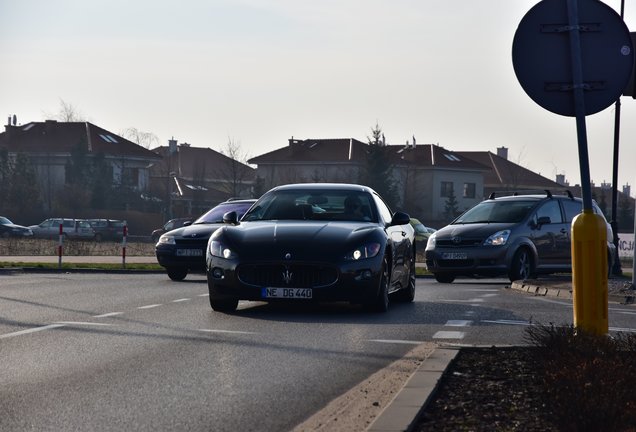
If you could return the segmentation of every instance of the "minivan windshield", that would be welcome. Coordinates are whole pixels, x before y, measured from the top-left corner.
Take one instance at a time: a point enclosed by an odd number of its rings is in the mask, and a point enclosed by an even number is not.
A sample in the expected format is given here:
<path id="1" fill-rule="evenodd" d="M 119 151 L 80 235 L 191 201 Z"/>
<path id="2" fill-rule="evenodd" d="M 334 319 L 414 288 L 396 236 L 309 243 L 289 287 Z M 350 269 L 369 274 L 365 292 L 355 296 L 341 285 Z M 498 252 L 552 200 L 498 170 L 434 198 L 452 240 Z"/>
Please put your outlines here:
<path id="1" fill-rule="evenodd" d="M 498 223 L 518 223 L 524 219 L 535 205 L 538 201 L 483 201 L 467 211 L 455 220 L 452 224 Z"/>

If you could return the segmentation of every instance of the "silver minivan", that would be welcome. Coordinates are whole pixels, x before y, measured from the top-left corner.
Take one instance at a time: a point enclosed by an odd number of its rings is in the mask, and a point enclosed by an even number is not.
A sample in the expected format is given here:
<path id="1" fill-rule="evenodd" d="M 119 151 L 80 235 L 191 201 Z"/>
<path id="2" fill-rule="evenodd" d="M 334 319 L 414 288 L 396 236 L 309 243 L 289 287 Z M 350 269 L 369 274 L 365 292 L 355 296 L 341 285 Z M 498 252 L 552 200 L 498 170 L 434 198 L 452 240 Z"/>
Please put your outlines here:
<path id="1" fill-rule="evenodd" d="M 33 231 L 34 237 L 38 238 L 55 239 L 59 238 L 60 228 L 60 224 L 62 224 L 62 232 L 64 237 L 67 238 L 91 240 L 95 238 L 95 232 L 88 221 L 79 219 L 65 218 L 49 218 L 37 225 L 28 226 Z"/>
<path id="2" fill-rule="evenodd" d="M 430 236 L 425 250 L 426 266 L 438 282 L 451 283 L 458 276 L 507 276 L 511 281 L 527 279 L 540 274 L 572 271 L 571 247 L 571 223 L 574 217 L 582 212 L 582 200 L 571 195 L 558 196 L 546 191 L 546 195 L 521 195 L 494 197 L 485 200 L 468 210 L 448 225 Z M 612 268 L 616 249 L 613 243 L 613 233 L 610 224 L 605 221 L 607 229 L 607 247 L 608 269 Z M 593 203 L 594 212 L 604 217 L 598 206 Z"/>

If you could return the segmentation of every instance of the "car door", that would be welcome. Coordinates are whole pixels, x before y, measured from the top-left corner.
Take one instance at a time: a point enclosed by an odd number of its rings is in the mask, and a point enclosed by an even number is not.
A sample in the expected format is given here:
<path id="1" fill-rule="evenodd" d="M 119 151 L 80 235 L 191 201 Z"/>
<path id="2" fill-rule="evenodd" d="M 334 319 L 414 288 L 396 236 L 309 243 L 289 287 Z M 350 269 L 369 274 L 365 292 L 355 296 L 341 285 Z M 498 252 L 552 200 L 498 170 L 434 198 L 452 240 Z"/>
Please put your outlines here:
<path id="1" fill-rule="evenodd" d="M 532 237 L 537 251 L 538 257 L 537 266 L 562 266 L 568 264 L 569 254 L 569 241 L 570 234 L 569 223 L 564 222 L 560 205 L 558 200 L 554 199 L 549 199 L 540 205 L 533 216 L 533 233 Z"/>
<path id="2" fill-rule="evenodd" d="M 408 275 L 408 263 L 406 259 L 407 255 L 405 250 L 408 246 L 407 236 L 403 226 L 390 226 L 392 218 L 392 212 L 379 196 L 374 195 L 374 200 L 379 213 L 380 219 L 384 225 L 389 239 L 392 253 L 391 259 L 393 264 L 391 274 L 392 284 L 398 283 L 405 284 L 405 280 Z"/>

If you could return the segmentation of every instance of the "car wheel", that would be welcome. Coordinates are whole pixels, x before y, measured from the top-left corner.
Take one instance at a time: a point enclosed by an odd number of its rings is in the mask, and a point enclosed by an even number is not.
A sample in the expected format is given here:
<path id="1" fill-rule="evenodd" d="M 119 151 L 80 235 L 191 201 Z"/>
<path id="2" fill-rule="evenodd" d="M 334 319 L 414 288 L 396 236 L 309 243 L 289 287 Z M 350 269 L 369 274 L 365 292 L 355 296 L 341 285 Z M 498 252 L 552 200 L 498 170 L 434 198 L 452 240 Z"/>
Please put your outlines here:
<path id="1" fill-rule="evenodd" d="M 439 283 L 452 283 L 455 279 L 456 276 L 454 274 L 446 273 L 434 273 L 435 280 Z"/>
<path id="2" fill-rule="evenodd" d="M 172 268 L 167 268 L 167 273 L 170 279 L 174 281 L 180 281 L 184 280 L 187 275 L 188 271 L 187 269 L 182 268 L 178 268 L 170 267 Z"/>
<path id="3" fill-rule="evenodd" d="M 387 312 L 389 305 L 389 297 L 388 293 L 389 289 L 389 280 L 390 276 L 389 271 L 389 264 L 386 255 L 383 260 L 381 272 L 381 276 L 377 296 L 367 305 L 368 309 L 374 312 Z"/>
<path id="4" fill-rule="evenodd" d="M 416 273 L 414 256 L 409 267 L 408 285 L 397 293 L 397 300 L 404 302 L 413 302 L 415 297 Z"/>
<path id="5" fill-rule="evenodd" d="M 207 280 L 209 295 L 209 302 L 211 307 L 214 311 L 223 312 L 232 312 L 236 310 L 238 306 L 239 300 L 235 298 L 216 298 L 214 292 L 213 285 L 210 274 L 208 272 L 207 276 Z"/>
<path id="6" fill-rule="evenodd" d="M 97 235 L 96 233 L 94 238 L 96 242 L 101 242 L 102 240 L 102 235 L 98 233 Z"/>
<path id="7" fill-rule="evenodd" d="M 523 280 L 530 278 L 533 272 L 532 258 L 527 248 L 521 248 L 515 252 L 511 264 L 508 274 L 510 281 Z"/>

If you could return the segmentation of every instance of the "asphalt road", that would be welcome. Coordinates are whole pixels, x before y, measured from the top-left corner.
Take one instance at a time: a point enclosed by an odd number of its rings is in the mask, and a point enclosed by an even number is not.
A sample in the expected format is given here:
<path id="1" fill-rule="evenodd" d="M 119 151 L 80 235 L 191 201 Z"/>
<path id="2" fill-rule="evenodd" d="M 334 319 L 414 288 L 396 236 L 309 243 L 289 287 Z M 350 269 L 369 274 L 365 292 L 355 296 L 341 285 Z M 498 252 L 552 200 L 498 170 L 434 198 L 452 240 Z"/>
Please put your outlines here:
<path id="1" fill-rule="evenodd" d="M 269 305 L 257 302 L 242 302 L 235 314 L 219 314 L 210 310 L 204 276 L 191 275 L 184 283 L 171 282 L 164 274 L 127 275 L 122 274 L 0 274 L 0 431 L 49 430 L 99 430 L 278 431 L 291 430 L 340 395 L 392 364 L 420 344 L 451 344 L 470 345 L 517 344 L 523 342 L 525 328 L 531 322 L 566 324 L 572 320 L 571 302 L 532 296 L 508 290 L 506 280 L 469 280 L 441 285 L 429 279 L 418 279 L 416 301 L 411 304 L 393 304 L 387 314 L 372 314 L 347 304 L 311 305 Z M 636 329 L 636 309 L 611 304 L 609 326 L 629 331 Z"/>

